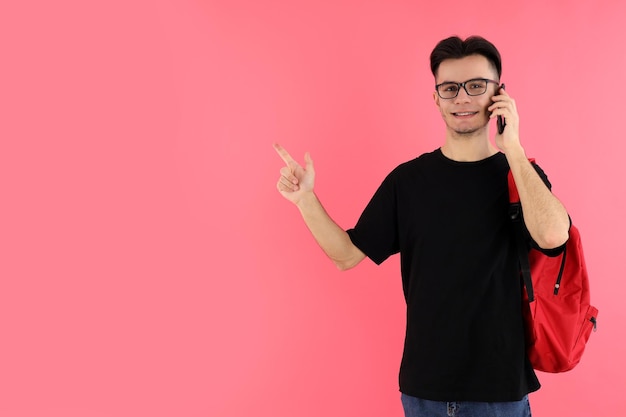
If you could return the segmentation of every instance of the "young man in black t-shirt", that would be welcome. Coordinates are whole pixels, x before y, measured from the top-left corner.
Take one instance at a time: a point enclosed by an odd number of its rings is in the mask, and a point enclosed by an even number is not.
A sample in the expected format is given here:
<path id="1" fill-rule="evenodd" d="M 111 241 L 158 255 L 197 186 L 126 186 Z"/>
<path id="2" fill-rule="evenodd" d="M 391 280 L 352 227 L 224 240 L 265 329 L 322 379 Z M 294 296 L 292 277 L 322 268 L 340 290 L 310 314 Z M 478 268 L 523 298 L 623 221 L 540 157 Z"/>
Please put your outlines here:
<path id="1" fill-rule="evenodd" d="M 500 54 L 491 43 L 480 37 L 460 38 L 452 37 L 439 42 L 431 54 L 431 66 L 436 85 L 433 97 L 446 126 L 445 140 L 441 148 L 400 165 L 387 176 L 363 212 L 355 227 L 345 231 L 329 217 L 314 193 L 314 171 L 312 159 L 307 152 L 303 168 L 278 143 L 274 147 L 285 162 L 277 187 L 282 195 L 297 206 L 314 237 L 331 260 L 342 270 L 354 267 L 367 256 L 377 264 L 400 252 L 404 295 L 407 303 L 407 329 L 400 375 L 400 389 L 406 416 L 450 416 L 464 409 L 464 415 L 528 417 L 530 412 L 527 394 L 540 386 L 526 355 L 521 310 L 521 288 L 511 225 L 508 216 L 507 172 L 511 170 L 518 188 L 530 244 L 547 252 L 558 253 L 568 239 L 569 219 L 566 210 L 550 190 L 550 184 L 542 170 L 528 161 L 519 139 L 519 119 L 515 102 L 500 86 L 501 67 Z M 503 133 L 495 135 L 495 147 L 489 139 L 489 120 L 501 115 L 506 124 Z"/>

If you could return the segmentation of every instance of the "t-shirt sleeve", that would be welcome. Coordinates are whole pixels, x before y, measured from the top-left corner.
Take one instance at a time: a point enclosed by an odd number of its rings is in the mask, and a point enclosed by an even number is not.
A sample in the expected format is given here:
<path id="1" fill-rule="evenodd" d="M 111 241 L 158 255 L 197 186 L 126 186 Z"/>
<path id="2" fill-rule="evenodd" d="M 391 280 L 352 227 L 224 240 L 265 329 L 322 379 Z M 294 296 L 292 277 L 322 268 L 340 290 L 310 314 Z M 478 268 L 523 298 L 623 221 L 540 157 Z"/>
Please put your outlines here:
<path id="1" fill-rule="evenodd" d="M 393 172 L 382 183 L 364 210 L 354 228 L 347 230 L 349 236 L 353 243 L 375 263 L 380 264 L 390 256 L 399 252 L 397 220 L 397 190 L 395 186 Z"/>

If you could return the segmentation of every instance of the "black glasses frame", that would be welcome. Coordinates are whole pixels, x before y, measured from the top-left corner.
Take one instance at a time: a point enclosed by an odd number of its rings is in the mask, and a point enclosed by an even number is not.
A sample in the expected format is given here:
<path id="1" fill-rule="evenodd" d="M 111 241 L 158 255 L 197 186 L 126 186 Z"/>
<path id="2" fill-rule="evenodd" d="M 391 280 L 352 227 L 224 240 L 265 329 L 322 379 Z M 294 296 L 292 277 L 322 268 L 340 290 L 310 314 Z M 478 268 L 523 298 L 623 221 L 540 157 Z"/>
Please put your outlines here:
<path id="1" fill-rule="evenodd" d="M 483 78 L 474 78 L 461 83 L 447 81 L 436 85 L 435 88 L 440 98 L 445 99 L 452 99 L 457 97 L 461 87 L 464 89 L 468 96 L 476 96 L 481 95 L 486 93 L 487 89 L 485 87 L 485 91 L 479 94 L 471 94 L 466 87 L 467 84 L 476 81 L 484 81 L 488 83 L 486 84 L 493 83 L 499 85 L 499 82 L 494 80 Z M 459 87 L 457 90 L 455 95 L 451 97 L 442 97 L 442 96 L 439 90 L 439 87 L 446 84 L 451 84 L 456 85 Z"/>

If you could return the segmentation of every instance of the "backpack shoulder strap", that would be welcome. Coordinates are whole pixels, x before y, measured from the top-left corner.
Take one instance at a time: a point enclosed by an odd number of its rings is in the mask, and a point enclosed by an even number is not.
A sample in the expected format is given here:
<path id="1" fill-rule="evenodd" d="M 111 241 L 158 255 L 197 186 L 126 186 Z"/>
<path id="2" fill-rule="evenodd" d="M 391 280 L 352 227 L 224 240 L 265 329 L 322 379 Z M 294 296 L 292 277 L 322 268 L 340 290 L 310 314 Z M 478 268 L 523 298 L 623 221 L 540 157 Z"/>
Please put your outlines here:
<path id="1" fill-rule="evenodd" d="M 509 208 L 509 214 L 512 221 L 515 236 L 518 255 L 518 259 L 522 276 L 524 281 L 529 302 L 534 301 L 534 293 L 530 270 L 530 265 L 528 257 L 527 246 L 524 237 L 521 205 L 518 191 L 510 168 L 508 174 Z M 530 163 L 534 163 L 534 159 L 530 159 Z"/>

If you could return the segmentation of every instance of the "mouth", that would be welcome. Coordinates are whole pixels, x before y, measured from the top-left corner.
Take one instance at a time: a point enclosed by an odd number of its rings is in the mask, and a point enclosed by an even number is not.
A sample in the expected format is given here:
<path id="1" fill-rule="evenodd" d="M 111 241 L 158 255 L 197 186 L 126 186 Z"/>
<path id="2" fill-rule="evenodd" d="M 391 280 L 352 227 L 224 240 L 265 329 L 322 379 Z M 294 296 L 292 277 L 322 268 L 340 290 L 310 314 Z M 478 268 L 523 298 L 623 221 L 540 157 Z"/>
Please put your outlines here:
<path id="1" fill-rule="evenodd" d="M 473 112 L 467 111 L 465 112 L 459 112 L 451 113 L 456 117 L 470 117 L 475 115 L 479 113 L 477 112 Z"/>

